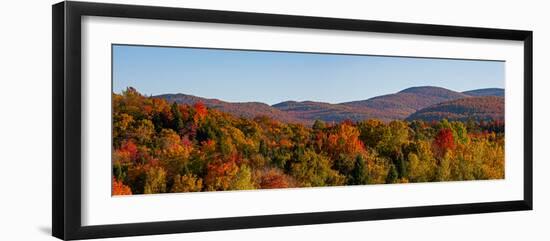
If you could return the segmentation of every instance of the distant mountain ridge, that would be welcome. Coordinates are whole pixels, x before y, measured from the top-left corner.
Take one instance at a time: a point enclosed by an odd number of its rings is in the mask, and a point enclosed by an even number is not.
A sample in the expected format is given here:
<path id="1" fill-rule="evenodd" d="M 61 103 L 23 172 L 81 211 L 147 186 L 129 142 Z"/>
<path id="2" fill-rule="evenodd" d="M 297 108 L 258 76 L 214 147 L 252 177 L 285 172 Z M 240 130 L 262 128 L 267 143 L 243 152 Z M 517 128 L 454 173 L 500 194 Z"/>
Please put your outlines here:
<path id="1" fill-rule="evenodd" d="M 430 107 L 445 108 L 436 104 L 451 102 L 451 104 L 458 104 L 450 101 L 491 96 L 504 96 L 504 90 L 495 88 L 466 91 L 462 93 L 439 87 L 429 86 L 420 86 L 405 89 L 396 93 L 379 96 L 368 99 L 335 104 L 311 101 L 285 101 L 271 106 L 260 102 L 228 102 L 217 99 L 210 99 L 184 94 L 166 94 L 155 96 L 153 98 L 163 98 L 170 102 L 176 102 L 182 104 L 192 104 L 201 102 L 209 107 L 238 116 L 249 118 L 260 116 L 266 116 L 284 122 L 311 124 L 316 120 L 321 120 L 329 122 L 339 122 L 347 119 L 357 121 L 374 118 L 386 121 L 414 118 L 423 119 L 433 109 L 425 109 Z M 442 111 L 437 108 L 440 118 L 445 118 L 444 112 L 450 116 L 455 113 L 451 111 Z M 494 101 L 489 103 L 500 105 L 504 106 L 504 102 Z"/>
<path id="2" fill-rule="evenodd" d="M 164 94 L 162 95 L 154 96 L 154 98 L 161 98 L 166 100 L 169 102 L 175 102 L 181 104 L 185 104 L 192 105 L 198 102 L 204 103 L 207 107 L 212 108 L 235 115 L 236 116 L 248 118 L 253 118 L 257 116 L 265 116 L 285 122 L 300 123 L 307 123 L 310 121 L 296 117 L 272 107 L 264 103 L 258 102 L 227 102 L 216 99 L 211 99 L 199 97 L 191 95 L 181 94 Z"/>
<path id="3" fill-rule="evenodd" d="M 372 118 L 376 118 L 377 114 L 383 114 L 381 113 L 375 113 L 375 110 L 357 108 L 340 104 L 333 104 L 321 102 L 305 101 L 301 102 L 291 101 L 286 101 L 273 105 L 272 107 L 284 112 L 288 113 L 294 116 L 298 116 L 303 119 L 310 120 L 311 123 L 315 120 L 321 120 L 331 122 L 339 122 L 348 119 L 355 121 Z"/>
<path id="4" fill-rule="evenodd" d="M 504 89 L 498 88 L 487 88 L 483 89 L 480 89 L 461 92 L 467 95 L 474 96 L 495 96 L 504 97 L 505 94 Z"/>
<path id="5" fill-rule="evenodd" d="M 369 108 L 384 113 L 381 119 L 389 120 L 398 119 L 403 119 L 418 110 L 440 102 L 469 97 L 468 95 L 439 87 L 426 86 L 408 88 L 396 93 L 374 97 L 366 100 L 357 101 L 342 103 L 343 105 L 350 106 L 362 109 Z"/>
<path id="6" fill-rule="evenodd" d="M 437 121 L 443 119 L 465 121 L 470 119 L 479 121 L 484 120 L 484 121 L 491 120 L 504 120 L 504 98 L 497 96 L 477 96 L 473 97 L 460 99 L 443 102 L 423 109 L 416 112 L 409 116 L 406 120 L 410 121 L 414 120 L 433 121 Z"/>

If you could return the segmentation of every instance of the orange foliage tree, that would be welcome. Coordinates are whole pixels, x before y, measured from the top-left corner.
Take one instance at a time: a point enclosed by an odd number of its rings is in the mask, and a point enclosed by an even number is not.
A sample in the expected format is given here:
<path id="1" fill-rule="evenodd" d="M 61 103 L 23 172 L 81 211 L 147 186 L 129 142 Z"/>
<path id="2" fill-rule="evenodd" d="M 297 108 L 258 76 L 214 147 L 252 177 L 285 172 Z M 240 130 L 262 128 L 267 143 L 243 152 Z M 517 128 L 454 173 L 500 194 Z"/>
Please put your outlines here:
<path id="1" fill-rule="evenodd" d="M 132 195 L 132 192 L 130 188 L 122 183 L 123 182 L 117 181 L 114 177 L 112 180 L 112 195 Z"/>

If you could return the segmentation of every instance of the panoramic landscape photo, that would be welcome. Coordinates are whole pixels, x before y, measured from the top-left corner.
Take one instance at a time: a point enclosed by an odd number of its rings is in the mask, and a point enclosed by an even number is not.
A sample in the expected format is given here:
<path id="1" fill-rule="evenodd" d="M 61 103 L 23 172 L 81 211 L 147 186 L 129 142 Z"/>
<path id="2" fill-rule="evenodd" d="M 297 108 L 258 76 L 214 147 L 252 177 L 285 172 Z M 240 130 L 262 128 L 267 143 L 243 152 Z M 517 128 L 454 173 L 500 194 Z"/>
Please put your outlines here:
<path id="1" fill-rule="evenodd" d="M 505 102 L 504 83 L 505 62 L 492 60 L 470 60 L 264 51 L 122 45 L 112 45 L 112 195 L 124 195 L 292 188 L 504 179 Z"/>

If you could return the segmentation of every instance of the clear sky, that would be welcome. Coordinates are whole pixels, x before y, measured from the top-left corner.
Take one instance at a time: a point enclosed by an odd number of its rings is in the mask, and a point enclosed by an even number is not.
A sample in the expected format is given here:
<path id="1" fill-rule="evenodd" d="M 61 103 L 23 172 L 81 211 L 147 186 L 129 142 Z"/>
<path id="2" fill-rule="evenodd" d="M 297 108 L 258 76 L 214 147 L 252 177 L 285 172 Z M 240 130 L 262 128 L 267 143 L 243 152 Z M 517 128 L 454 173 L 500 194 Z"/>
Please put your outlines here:
<path id="1" fill-rule="evenodd" d="M 504 88 L 504 62 L 488 61 L 372 56 L 358 56 L 346 55 L 229 50 L 115 45 L 113 49 L 113 91 L 118 93 L 130 86 L 147 95 L 153 95 L 173 93 L 181 93 L 233 102 L 255 101 L 273 104 L 289 100 L 301 101 L 308 100 L 335 103 L 367 99 L 375 96 L 392 93 L 414 86 L 438 86 L 457 91 L 463 91 L 482 88 Z"/>

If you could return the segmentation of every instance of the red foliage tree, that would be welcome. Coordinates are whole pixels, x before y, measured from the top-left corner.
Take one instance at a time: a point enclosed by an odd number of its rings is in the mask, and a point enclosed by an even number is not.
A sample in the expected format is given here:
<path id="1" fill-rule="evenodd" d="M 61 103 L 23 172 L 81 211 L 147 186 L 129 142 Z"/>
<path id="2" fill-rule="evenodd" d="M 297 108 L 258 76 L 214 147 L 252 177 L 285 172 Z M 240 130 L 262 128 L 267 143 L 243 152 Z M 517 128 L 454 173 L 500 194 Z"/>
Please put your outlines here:
<path id="1" fill-rule="evenodd" d="M 230 160 L 226 161 L 217 160 L 207 165 L 207 174 L 205 178 L 205 183 L 208 190 L 228 190 L 231 184 L 231 182 L 237 173 L 239 169 L 236 162 L 232 157 Z"/>
<path id="2" fill-rule="evenodd" d="M 195 111 L 194 120 L 196 124 L 199 121 L 204 119 L 207 115 L 207 109 L 205 105 L 201 102 L 198 102 L 194 104 Z"/>
<path id="3" fill-rule="evenodd" d="M 270 169 L 263 174 L 260 181 L 260 185 L 261 189 L 286 188 L 290 186 L 287 177 L 282 172 L 275 169 Z"/>
<path id="4" fill-rule="evenodd" d="M 138 157 L 138 149 L 136 144 L 131 140 L 122 143 L 120 149 L 116 150 L 116 155 L 118 156 L 117 160 L 123 162 L 131 162 L 135 161 Z"/>
<path id="5" fill-rule="evenodd" d="M 448 128 L 442 128 L 437 135 L 434 140 L 434 147 L 437 154 L 441 157 L 448 151 L 450 150 L 454 150 L 456 146 L 454 139 L 452 130 Z"/>

